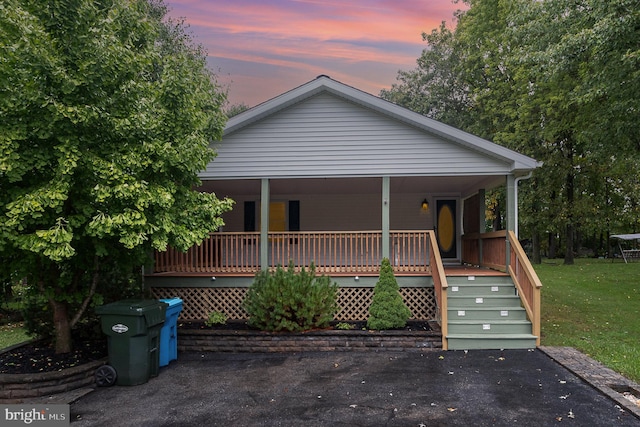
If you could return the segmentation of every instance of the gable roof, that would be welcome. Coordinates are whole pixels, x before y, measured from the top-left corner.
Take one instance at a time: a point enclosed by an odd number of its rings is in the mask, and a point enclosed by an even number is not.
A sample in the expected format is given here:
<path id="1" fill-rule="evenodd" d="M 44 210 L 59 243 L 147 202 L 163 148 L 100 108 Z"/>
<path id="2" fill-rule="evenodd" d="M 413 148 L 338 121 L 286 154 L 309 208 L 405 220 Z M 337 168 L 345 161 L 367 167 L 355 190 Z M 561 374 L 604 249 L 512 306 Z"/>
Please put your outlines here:
<path id="1" fill-rule="evenodd" d="M 198 176 L 204 181 L 217 181 L 217 192 L 221 192 L 221 182 L 255 181 L 259 179 L 294 180 L 316 178 L 379 178 L 385 176 L 395 179 L 406 193 L 412 188 L 419 192 L 427 188 L 432 192 L 456 194 L 471 194 L 479 188 L 489 189 L 504 184 L 505 176 L 524 176 L 540 165 L 534 159 L 447 125 L 443 124 L 324 76 L 320 77 L 231 118 L 228 122 L 221 140 L 212 142 L 212 146 L 217 152 L 217 156 Z"/>
<path id="2" fill-rule="evenodd" d="M 378 113 L 391 119 L 404 123 L 450 142 L 498 161 L 508 163 L 511 173 L 521 176 L 541 165 L 535 159 L 448 125 L 429 118 L 375 96 L 332 79 L 325 75 L 320 75 L 315 79 L 235 116 L 229 119 L 223 134 L 223 139 L 255 123 L 303 101 L 325 92 Z"/>

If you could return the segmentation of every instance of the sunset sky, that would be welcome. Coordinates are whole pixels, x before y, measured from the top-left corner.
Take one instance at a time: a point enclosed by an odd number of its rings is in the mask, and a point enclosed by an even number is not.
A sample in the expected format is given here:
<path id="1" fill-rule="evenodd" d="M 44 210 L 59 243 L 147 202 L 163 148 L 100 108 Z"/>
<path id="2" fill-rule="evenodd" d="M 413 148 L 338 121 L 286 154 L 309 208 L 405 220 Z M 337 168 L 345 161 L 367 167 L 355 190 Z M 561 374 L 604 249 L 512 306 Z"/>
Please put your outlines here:
<path id="1" fill-rule="evenodd" d="M 455 25 L 454 12 L 465 5 L 450 0 L 256 0 L 166 0 L 171 18 L 183 18 L 196 42 L 203 45 L 208 52 L 210 68 L 218 75 L 219 83 L 228 88 L 230 105 L 243 103 L 251 107 L 324 74 L 375 95 L 395 82 L 398 70 L 415 69 L 417 59 L 426 45 L 422 40 L 422 33 L 436 29 L 444 20 L 450 28 Z"/>

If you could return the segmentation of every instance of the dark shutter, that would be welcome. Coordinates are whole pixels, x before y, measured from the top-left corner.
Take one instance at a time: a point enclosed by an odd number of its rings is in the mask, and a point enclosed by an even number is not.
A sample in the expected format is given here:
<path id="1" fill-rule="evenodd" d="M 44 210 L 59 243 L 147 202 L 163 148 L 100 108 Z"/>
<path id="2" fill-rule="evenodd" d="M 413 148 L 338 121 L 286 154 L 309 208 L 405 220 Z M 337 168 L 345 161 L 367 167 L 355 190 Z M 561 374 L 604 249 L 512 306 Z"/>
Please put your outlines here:
<path id="1" fill-rule="evenodd" d="M 244 201 L 244 232 L 252 232 L 256 231 L 256 205 L 255 201 Z"/>
<path id="2" fill-rule="evenodd" d="M 288 231 L 300 231 L 300 201 L 289 201 L 289 212 Z"/>

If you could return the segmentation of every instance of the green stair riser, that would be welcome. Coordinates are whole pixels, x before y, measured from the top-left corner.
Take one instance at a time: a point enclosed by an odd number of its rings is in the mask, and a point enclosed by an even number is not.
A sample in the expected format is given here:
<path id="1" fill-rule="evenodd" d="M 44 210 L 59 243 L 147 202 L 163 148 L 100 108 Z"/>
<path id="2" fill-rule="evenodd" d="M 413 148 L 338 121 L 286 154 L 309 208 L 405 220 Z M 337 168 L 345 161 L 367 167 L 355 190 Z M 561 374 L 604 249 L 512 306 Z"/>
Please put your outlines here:
<path id="1" fill-rule="evenodd" d="M 477 307 L 502 307 L 505 309 L 513 307 L 520 307 L 521 303 L 520 298 L 516 296 L 493 296 L 489 295 L 477 296 L 456 296 L 448 295 L 448 307 L 451 308 L 461 309 Z M 480 298 L 482 302 L 478 302 Z"/>
<path id="2" fill-rule="evenodd" d="M 516 294 L 513 285 L 509 286 L 503 285 L 488 284 L 486 285 L 457 285 L 449 286 L 447 291 L 449 296 L 470 296 L 493 295 L 512 296 Z"/>
<path id="3" fill-rule="evenodd" d="M 459 338 L 450 336 L 452 337 L 448 337 L 448 346 L 449 350 L 464 350 L 487 349 L 531 349 L 536 347 L 536 339 L 534 336 L 523 338 L 512 338 L 506 337 L 502 338 L 496 337 L 471 337 Z"/>
<path id="4" fill-rule="evenodd" d="M 470 280 L 465 276 L 447 276 L 447 282 L 449 286 L 477 285 L 492 285 L 511 286 L 513 289 L 513 282 L 510 276 L 476 276 L 474 280 Z"/>
<path id="5" fill-rule="evenodd" d="M 502 321 L 498 322 L 478 321 L 474 322 L 450 321 L 448 328 L 448 334 L 480 334 L 484 335 L 495 334 L 531 334 L 532 330 L 531 322 L 526 321 L 508 322 Z M 485 329 L 487 327 L 490 329 Z"/>
<path id="6" fill-rule="evenodd" d="M 487 321 L 504 320 L 526 320 L 526 311 L 521 307 L 516 308 L 502 309 L 494 307 L 481 307 L 483 308 L 474 307 L 467 309 L 453 309 L 449 308 L 447 312 L 449 321 L 454 320 L 483 320 Z M 465 316 L 459 316 L 457 312 L 461 310 L 464 311 Z M 506 311 L 508 315 L 503 317 L 501 311 Z"/>

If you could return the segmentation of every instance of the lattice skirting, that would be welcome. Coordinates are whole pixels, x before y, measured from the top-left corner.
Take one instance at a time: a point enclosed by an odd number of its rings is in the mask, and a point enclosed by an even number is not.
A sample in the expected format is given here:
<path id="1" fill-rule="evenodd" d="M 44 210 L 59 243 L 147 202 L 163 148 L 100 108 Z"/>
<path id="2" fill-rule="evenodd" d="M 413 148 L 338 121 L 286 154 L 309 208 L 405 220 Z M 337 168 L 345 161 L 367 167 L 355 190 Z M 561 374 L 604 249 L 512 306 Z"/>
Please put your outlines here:
<path id="1" fill-rule="evenodd" d="M 183 299 L 183 306 L 179 319 L 185 321 L 202 320 L 207 318 L 210 313 L 215 311 L 224 313 L 230 319 L 245 320 L 248 316 L 242 305 L 248 288 L 194 288 L 172 287 L 155 287 L 151 289 L 155 298 L 172 298 L 177 297 Z M 344 321 L 360 321 L 368 319 L 368 310 L 373 297 L 373 287 L 349 287 L 347 288 L 340 288 L 338 298 L 339 312 L 335 315 L 335 320 Z M 428 320 L 435 319 L 437 307 L 436 298 L 433 288 L 417 287 L 404 287 L 399 289 L 404 301 L 412 313 L 412 320 Z"/>

